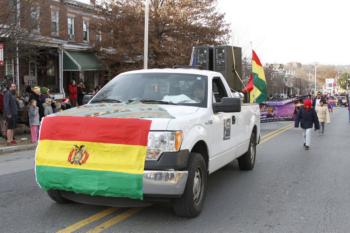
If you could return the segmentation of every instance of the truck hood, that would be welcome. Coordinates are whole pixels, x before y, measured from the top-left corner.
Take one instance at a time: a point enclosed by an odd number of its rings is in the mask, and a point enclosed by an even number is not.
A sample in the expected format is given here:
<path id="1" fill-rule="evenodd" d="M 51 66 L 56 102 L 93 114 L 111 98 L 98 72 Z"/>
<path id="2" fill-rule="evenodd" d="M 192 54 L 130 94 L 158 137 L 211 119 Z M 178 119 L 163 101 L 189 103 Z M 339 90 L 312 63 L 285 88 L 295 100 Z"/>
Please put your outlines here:
<path id="1" fill-rule="evenodd" d="M 190 115 L 198 111 L 198 107 L 171 105 L 146 104 L 140 103 L 133 103 L 129 104 L 121 103 L 99 103 L 97 104 L 89 104 L 74 108 L 69 109 L 55 114 L 57 116 L 84 116 L 97 117 L 120 118 L 134 118 L 147 119 L 152 120 L 151 130 L 166 130 L 169 122 L 172 119 L 182 118 L 188 115 Z"/>

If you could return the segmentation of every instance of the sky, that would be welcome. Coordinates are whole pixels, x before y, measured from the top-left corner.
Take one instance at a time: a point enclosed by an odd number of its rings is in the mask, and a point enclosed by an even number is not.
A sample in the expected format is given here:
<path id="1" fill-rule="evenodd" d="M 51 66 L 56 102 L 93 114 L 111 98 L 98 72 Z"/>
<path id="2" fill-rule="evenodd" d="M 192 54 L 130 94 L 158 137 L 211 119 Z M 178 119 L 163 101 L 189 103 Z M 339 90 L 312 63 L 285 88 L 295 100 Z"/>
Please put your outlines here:
<path id="1" fill-rule="evenodd" d="M 348 5 L 348 1 L 344 0 L 244 0 L 218 0 L 218 7 L 219 11 L 225 12 L 227 22 L 231 24 L 232 35 L 231 44 L 242 47 L 245 57 L 251 54 L 251 47 L 256 51 L 263 63 L 276 63 L 299 62 L 306 64 L 312 63 L 346 65 L 350 64 L 350 23 L 350 17 Z M 89 0 L 79 0 L 83 2 L 89 2 Z"/>
<path id="2" fill-rule="evenodd" d="M 249 54 L 252 48 L 256 51 L 263 63 L 283 63 L 292 62 L 311 63 L 347 65 L 350 64 L 350 24 L 350 17 L 348 5 L 348 1 L 340 0 L 285 0 L 281 1 L 275 0 L 218 0 L 218 6 L 220 10 L 226 13 L 226 19 L 231 24 L 232 36 L 232 44 L 242 46 L 245 55 Z"/>

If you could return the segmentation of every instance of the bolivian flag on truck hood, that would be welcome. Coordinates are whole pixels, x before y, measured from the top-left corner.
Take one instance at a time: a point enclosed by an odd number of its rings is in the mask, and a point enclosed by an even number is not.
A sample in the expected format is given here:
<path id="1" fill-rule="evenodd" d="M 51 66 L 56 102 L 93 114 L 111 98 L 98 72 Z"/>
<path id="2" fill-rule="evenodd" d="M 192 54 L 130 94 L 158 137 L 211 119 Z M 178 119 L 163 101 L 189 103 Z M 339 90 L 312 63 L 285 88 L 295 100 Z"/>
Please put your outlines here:
<path id="1" fill-rule="evenodd" d="M 86 117 L 56 116 L 44 118 L 41 126 L 39 142 L 37 147 L 35 165 L 36 175 L 36 179 L 39 185 L 45 190 L 55 189 L 91 195 L 117 197 L 127 197 L 135 199 L 143 199 L 143 178 L 148 136 L 151 120 Z"/>

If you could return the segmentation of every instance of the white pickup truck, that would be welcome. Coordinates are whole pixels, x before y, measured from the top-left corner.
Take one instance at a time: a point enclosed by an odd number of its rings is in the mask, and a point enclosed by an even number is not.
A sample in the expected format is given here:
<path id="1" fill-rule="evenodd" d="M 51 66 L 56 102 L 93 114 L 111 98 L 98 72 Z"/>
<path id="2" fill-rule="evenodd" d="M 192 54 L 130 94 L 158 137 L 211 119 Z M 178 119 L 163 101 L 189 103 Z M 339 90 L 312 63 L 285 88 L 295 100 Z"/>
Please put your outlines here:
<path id="1" fill-rule="evenodd" d="M 256 147 L 260 139 L 260 114 L 258 105 L 250 104 L 242 104 L 242 100 L 232 93 L 224 77 L 219 73 L 210 71 L 190 69 L 152 69 L 128 72 L 118 75 L 96 94 L 87 105 L 62 112 L 56 115 L 84 116 L 93 113 L 101 113 L 101 117 L 132 118 L 141 118 L 151 120 L 151 127 L 148 139 L 147 154 L 144 171 L 143 184 L 144 202 L 153 201 L 160 199 L 170 200 L 173 204 L 175 212 L 178 216 L 196 217 L 202 210 L 207 191 L 207 176 L 238 158 L 238 162 L 240 170 L 250 170 L 254 168 L 256 153 Z M 67 199 L 79 202 L 107 205 L 117 205 L 104 197 L 96 198 L 60 191 L 48 191 L 50 197 L 59 203 Z M 131 202 L 126 202 L 126 206 L 134 206 Z"/>

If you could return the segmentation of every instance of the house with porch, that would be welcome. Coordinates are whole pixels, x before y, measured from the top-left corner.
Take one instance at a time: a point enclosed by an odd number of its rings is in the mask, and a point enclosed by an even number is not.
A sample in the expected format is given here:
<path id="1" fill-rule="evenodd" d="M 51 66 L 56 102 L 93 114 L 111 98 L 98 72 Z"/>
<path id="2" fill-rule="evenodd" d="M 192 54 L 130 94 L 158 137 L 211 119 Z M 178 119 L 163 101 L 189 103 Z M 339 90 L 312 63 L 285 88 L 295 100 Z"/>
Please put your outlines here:
<path id="1" fill-rule="evenodd" d="M 108 37 L 108 34 L 103 33 L 98 27 L 91 25 L 98 25 L 98 22 L 103 19 L 98 13 L 99 9 L 93 0 L 88 4 L 72 0 L 35 0 L 32 1 L 10 0 L 0 2 L 0 9 L 7 9 L 5 14 L 0 12 L 0 47 L 2 47 L 2 61 L 0 61 L 0 85 L 10 82 L 15 82 L 21 94 L 27 86 L 41 86 L 48 87 L 55 98 L 59 99 L 64 98 L 67 94 L 68 85 L 73 79 L 77 82 L 81 80 L 86 84 L 88 89 L 93 89 L 94 87 L 105 83 L 108 78 L 106 75 L 106 68 L 98 58 L 95 52 L 95 47 L 99 45 L 103 39 Z"/>

